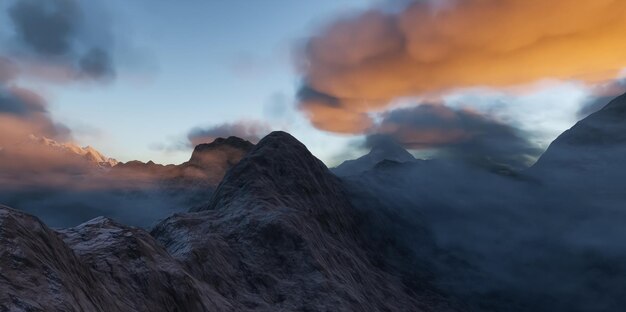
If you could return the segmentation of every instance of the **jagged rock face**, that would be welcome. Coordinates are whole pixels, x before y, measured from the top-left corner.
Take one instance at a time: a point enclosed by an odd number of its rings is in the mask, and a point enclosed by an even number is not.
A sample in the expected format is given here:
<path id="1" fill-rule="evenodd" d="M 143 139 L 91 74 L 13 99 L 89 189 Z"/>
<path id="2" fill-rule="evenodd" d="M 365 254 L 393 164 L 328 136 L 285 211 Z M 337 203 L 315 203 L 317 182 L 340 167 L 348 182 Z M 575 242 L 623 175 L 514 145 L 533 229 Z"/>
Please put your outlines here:
<path id="1" fill-rule="evenodd" d="M 408 311 L 444 311 L 448 310 L 439 296 L 426 290 L 410 294 L 400 280 L 373 264 L 358 231 L 354 211 L 344 195 L 342 186 L 323 164 L 309 153 L 305 146 L 286 133 L 274 132 L 266 137 L 236 166 L 229 172 L 214 194 L 211 203 L 196 213 L 175 215 L 157 226 L 152 233 L 172 255 L 184 263 L 194 276 L 211 283 L 224 296 L 254 310 L 359 311 L 403 310 Z"/>
<path id="2" fill-rule="evenodd" d="M 188 274 L 180 263 L 174 259 L 145 231 L 117 224 L 106 218 L 98 218 L 77 227 L 56 232 L 48 228 L 36 218 L 6 207 L 0 207 L 0 311 L 200 311 L 232 311 L 237 310 L 206 284 L 198 281 Z"/>
<path id="3" fill-rule="evenodd" d="M 48 228 L 36 218 L 12 209 L 0 206 L 0 311 L 96 311 L 121 310 L 106 286 L 92 270 L 78 258 L 56 233 Z"/>
<path id="4" fill-rule="evenodd" d="M 375 167 L 379 163 L 383 161 L 389 161 L 401 163 L 410 162 L 417 160 L 412 155 L 398 144 L 389 140 L 381 140 L 375 145 L 374 145 L 369 153 L 357 159 L 345 161 L 337 167 L 332 169 L 333 173 L 339 176 L 350 176 L 359 174 Z"/>
<path id="5" fill-rule="evenodd" d="M 60 231 L 61 237 L 74 251 L 81 261 L 97 272 L 124 310 L 143 311 L 216 311 L 233 310 L 232 306 L 218 294 L 207 284 L 200 282 L 190 275 L 178 261 L 171 257 L 155 239 L 142 229 L 127 227 L 116 223 L 109 219 L 100 217 L 76 227 Z"/>

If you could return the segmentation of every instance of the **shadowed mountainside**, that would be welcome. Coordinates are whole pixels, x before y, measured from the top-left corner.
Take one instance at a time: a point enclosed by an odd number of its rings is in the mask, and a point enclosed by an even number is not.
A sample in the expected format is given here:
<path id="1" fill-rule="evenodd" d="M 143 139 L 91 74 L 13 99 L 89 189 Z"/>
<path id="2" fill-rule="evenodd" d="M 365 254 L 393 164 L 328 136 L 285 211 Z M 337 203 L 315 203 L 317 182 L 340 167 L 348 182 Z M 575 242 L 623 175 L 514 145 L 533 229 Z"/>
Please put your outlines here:
<path id="1" fill-rule="evenodd" d="M 566 131 L 557 138 L 529 171 L 532 174 L 553 186 L 563 185 L 569 188 L 576 188 L 582 192 L 589 193 L 593 192 L 598 195 L 607 196 L 620 195 L 623 191 L 623 182 L 626 175 L 626 125 L 626 94 L 611 101 L 603 108 L 580 121 L 570 129 Z"/>
<path id="2" fill-rule="evenodd" d="M 360 230 L 361 217 L 350 204 L 338 179 L 298 141 L 286 133 L 274 132 L 266 137 L 229 171 L 208 204 L 191 213 L 176 214 L 160 223 L 149 234 L 141 229 L 124 226 L 105 218 L 98 218 L 74 228 L 56 231 L 50 230 L 34 217 L 6 208 L 1 208 L 1 223 L 11 223 L 14 227 L 2 227 L 2 279 L 0 283 L 0 309 L 37 311 L 50 310 L 97 310 L 107 306 L 107 311 L 243 311 L 247 310 L 360 311 L 402 310 L 417 311 L 455 311 L 450 302 L 425 281 L 418 286 L 406 282 L 380 260 Z M 51 256 L 38 255 L 39 250 L 50 250 Z M 39 231 L 23 233 L 35 224 Z"/>
<path id="3" fill-rule="evenodd" d="M 433 160 L 404 163 L 384 161 L 359 175 L 342 178 L 354 207 L 371 212 L 377 223 L 371 226 L 374 232 L 385 235 L 410 254 L 416 263 L 424 263 L 434 271 L 435 284 L 446 293 L 465 303 L 470 311 L 617 311 L 625 304 L 626 249 L 623 245 L 626 235 L 624 227 L 626 220 L 624 184 L 626 180 L 625 159 L 626 96 L 621 96 L 599 111 L 582 120 L 555 140 L 534 167 L 522 172 L 503 172 L 452 160 Z M 436 248 L 429 250 L 413 239 L 425 227 L 431 231 Z M 399 261 L 396 265 L 409 274 L 413 271 L 413 265 Z"/>

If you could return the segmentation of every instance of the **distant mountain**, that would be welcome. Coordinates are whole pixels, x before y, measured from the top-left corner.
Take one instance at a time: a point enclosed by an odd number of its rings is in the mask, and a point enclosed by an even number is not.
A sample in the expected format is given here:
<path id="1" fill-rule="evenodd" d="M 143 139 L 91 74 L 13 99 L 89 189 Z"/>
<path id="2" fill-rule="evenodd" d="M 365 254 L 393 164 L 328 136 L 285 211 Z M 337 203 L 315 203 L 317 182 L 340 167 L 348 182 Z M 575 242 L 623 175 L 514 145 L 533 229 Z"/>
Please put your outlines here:
<path id="1" fill-rule="evenodd" d="M 606 107 L 582 120 L 557 138 L 533 167 L 521 172 L 495 166 L 440 159 L 402 163 L 384 161 L 360 175 L 342 178 L 353 206 L 376 215 L 371 226 L 375 234 L 389 233 L 390 242 L 416 257 L 409 263 L 397 261 L 397 266 L 410 272 L 421 263 L 434 271 L 434 283 L 446 293 L 466 304 L 468 311 L 542 311 L 616 311 L 626 304 L 623 279 L 626 274 L 625 223 L 626 191 L 626 94 L 610 102 Z M 424 237 L 423 228 L 429 229 L 437 248 L 429 249 L 417 238 Z"/>
<path id="2" fill-rule="evenodd" d="M 254 145 L 250 142 L 234 137 L 217 139 L 213 142 L 199 145 L 194 149 L 189 161 L 178 165 L 163 165 L 152 162 L 132 161 L 111 166 L 115 161 L 102 155 L 92 148 L 57 142 L 46 138 L 31 137 L 26 142 L 0 150 L 0 203 L 8 205 L 37 215 L 48 224 L 57 227 L 73 226 L 102 215 L 120 220 L 129 225 L 147 227 L 175 212 L 185 211 L 192 207 L 206 204 L 227 170 L 237 163 Z"/>
<path id="3" fill-rule="evenodd" d="M 33 217 L 7 208 L 0 208 L 0 226 L 0 242 L 0 310 L 185 311 L 456 311 L 451 303 L 424 280 L 407 282 L 387 265 L 361 229 L 363 218 L 347 200 L 341 182 L 296 139 L 283 132 L 274 132 L 263 139 L 226 174 L 209 203 L 192 213 L 176 214 L 157 225 L 149 234 L 142 230 L 121 225 L 105 218 L 98 218 L 77 227 L 54 232 Z"/>
<path id="4" fill-rule="evenodd" d="M 227 170 L 239 162 L 242 157 L 250 150 L 254 147 L 254 144 L 240 138 L 232 136 L 228 138 L 218 138 L 210 143 L 200 144 L 195 147 L 190 158 L 190 160 L 179 165 L 163 165 L 157 164 L 151 161 L 144 163 L 140 161 L 132 161 L 125 163 L 119 163 L 115 168 L 114 172 L 120 174 L 126 174 L 131 176 L 135 174 L 151 175 L 161 180 L 176 180 L 180 182 L 186 181 L 192 183 L 193 181 L 203 183 L 215 187 L 221 181 Z"/>
<path id="5" fill-rule="evenodd" d="M 90 146 L 81 147 L 73 143 L 60 143 L 52 139 L 30 135 L 29 138 L 31 143 L 38 144 L 43 147 L 49 148 L 51 150 L 80 156 L 81 158 L 102 168 L 110 168 L 120 163 L 116 160 L 105 156 L 94 148 Z"/>
<path id="6" fill-rule="evenodd" d="M 377 164 L 385 160 L 401 163 L 407 162 L 411 162 L 416 160 L 410 153 L 397 143 L 390 140 L 379 140 L 376 145 L 374 145 L 369 153 L 357 159 L 344 161 L 344 162 L 335 168 L 331 169 L 333 173 L 339 176 L 345 176 L 356 175 L 373 168 Z"/>
<path id="7" fill-rule="evenodd" d="M 250 142 L 237 137 L 232 136 L 227 138 L 218 138 L 210 143 L 197 145 L 192 154 L 190 160 L 180 165 L 181 175 L 188 178 L 195 178 L 208 179 L 209 183 L 216 185 L 220 182 L 228 170 L 238 163 L 255 145 Z"/>
<path id="8" fill-rule="evenodd" d="M 0 181 L 9 175 L 26 184 L 31 183 L 37 185 L 46 184 L 48 176 L 59 175 L 54 180 L 58 181 L 64 175 L 71 176 L 81 174 L 89 174 L 93 171 L 101 173 L 107 171 L 118 164 L 117 160 L 106 156 L 90 146 L 82 147 L 70 142 L 61 142 L 45 137 L 30 135 L 25 138 L 0 147 Z"/>
<path id="9" fill-rule="evenodd" d="M 145 163 L 138 161 L 132 161 L 125 163 L 121 163 L 114 167 L 110 174 L 120 179 L 137 179 L 142 177 L 158 183 L 158 187 L 165 193 L 182 199 L 188 207 L 198 206 L 206 203 L 210 198 L 213 191 L 223 178 L 227 171 L 235 165 L 254 147 L 252 143 L 237 137 L 232 136 L 227 138 L 218 138 L 210 143 L 200 144 L 195 147 L 189 160 L 179 165 L 165 165 L 157 164 L 151 161 Z"/>

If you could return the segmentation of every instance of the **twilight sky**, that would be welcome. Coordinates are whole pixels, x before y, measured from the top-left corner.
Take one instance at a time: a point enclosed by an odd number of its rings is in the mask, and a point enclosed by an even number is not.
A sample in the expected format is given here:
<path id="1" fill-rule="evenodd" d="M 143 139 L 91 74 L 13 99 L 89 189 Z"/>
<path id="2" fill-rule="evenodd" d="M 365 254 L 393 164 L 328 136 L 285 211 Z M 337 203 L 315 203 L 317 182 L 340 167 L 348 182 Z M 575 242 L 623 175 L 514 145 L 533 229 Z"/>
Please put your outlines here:
<path id="1" fill-rule="evenodd" d="M 293 134 L 329 165 L 356 156 L 379 137 L 390 138 L 419 153 L 481 154 L 513 165 L 531 160 L 554 138 L 608 98 L 624 91 L 619 79 L 626 65 L 626 3 L 620 0 L 580 0 L 573 6 L 572 1 L 508 0 L 385 1 L 343 0 L 305 1 L 113 0 L 101 1 L 71 0 L 12 0 L 0 2 L 0 117 L 2 136 L 14 138 L 29 132 L 93 146 L 107 155 L 123 161 L 135 159 L 177 164 L 188 159 L 192 145 L 220 136 L 236 135 L 254 139 L 272 130 L 284 130 Z"/>

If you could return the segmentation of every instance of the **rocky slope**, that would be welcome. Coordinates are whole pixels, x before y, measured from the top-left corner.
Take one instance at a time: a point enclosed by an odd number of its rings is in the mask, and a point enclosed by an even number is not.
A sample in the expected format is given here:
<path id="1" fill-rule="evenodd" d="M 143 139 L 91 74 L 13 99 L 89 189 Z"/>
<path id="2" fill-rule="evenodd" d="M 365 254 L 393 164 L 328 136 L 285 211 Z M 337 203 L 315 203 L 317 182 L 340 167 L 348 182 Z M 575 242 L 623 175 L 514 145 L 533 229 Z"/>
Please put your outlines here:
<path id="1" fill-rule="evenodd" d="M 0 311 L 75 311 L 85 310 L 98 311 L 104 311 L 106 305 L 112 304 L 113 309 L 117 306 L 106 286 L 90 268 L 77 257 L 74 253 L 63 241 L 57 233 L 48 228 L 36 218 L 6 207 L 1 206 L 0 214 Z"/>
<path id="2" fill-rule="evenodd" d="M 305 146 L 285 132 L 274 132 L 266 137 L 236 166 L 229 172 L 216 191 L 209 205 L 200 208 L 197 213 L 176 215 L 162 222 L 151 232 L 171 254 L 189 267 L 193 274 L 213 283 L 222 295 L 255 310 L 358 311 L 404 310 L 409 311 L 451 310 L 440 296 L 428 288 L 410 290 L 399 278 L 383 270 L 371 260 L 367 245 L 359 231 L 356 212 L 347 200 L 340 183 L 321 162 L 309 153 Z"/>
<path id="3" fill-rule="evenodd" d="M 0 311 L 215 311 L 234 310 L 231 306 L 212 290 L 210 286 L 197 281 L 144 230 L 120 225 L 106 218 L 98 218 L 77 227 L 56 232 L 50 229 L 34 217 L 6 207 L 0 207 Z"/>
<path id="4" fill-rule="evenodd" d="M 298 141 L 286 133 L 276 132 L 266 137 L 226 174 L 209 203 L 198 208 L 196 212 L 173 215 L 156 226 L 149 234 L 141 229 L 124 226 L 105 218 L 98 218 L 74 228 L 53 231 L 32 216 L 7 208 L 0 208 L 0 311 L 268 311 L 454 311 L 452 305 L 425 280 L 418 283 L 407 283 L 382 259 L 376 257 L 377 252 L 362 231 L 363 217 L 351 206 L 338 179 Z"/>

